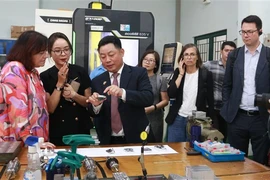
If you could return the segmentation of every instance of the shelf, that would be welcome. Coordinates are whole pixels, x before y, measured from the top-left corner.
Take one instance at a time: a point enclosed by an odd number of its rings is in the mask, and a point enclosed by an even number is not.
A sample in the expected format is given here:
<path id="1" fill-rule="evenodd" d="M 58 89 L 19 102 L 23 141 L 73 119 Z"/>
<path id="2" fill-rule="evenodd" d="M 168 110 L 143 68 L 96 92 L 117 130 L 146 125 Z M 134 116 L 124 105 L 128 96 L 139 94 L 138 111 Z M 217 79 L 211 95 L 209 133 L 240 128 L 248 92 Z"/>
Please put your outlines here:
<path id="1" fill-rule="evenodd" d="M 0 56 L 5 57 L 7 55 L 5 54 L 0 54 Z"/>

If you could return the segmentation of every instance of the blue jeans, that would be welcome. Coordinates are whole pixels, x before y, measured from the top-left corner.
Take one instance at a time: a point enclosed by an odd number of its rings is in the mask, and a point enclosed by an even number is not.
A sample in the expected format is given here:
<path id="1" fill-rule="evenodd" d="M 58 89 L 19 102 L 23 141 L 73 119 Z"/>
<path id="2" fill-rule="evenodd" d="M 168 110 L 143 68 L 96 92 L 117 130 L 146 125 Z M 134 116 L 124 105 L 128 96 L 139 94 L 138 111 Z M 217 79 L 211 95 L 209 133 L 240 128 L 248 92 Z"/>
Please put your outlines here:
<path id="1" fill-rule="evenodd" d="M 187 140 L 187 134 L 186 130 L 187 122 L 187 118 L 179 115 L 178 114 L 173 123 L 174 124 L 169 125 L 168 128 L 168 142 L 186 142 Z"/>

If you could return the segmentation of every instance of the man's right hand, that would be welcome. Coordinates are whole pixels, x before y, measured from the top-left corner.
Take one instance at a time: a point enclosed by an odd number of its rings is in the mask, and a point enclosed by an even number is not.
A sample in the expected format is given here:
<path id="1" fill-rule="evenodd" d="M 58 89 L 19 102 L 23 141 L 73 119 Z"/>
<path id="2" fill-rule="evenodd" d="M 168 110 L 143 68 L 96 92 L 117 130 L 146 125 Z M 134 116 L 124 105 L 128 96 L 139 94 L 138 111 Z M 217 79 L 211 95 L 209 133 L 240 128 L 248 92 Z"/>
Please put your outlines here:
<path id="1" fill-rule="evenodd" d="M 99 94 L 95 92 L 92 94 L 93 95 L 89 97 L 86 101 L 87 103 L 91 103 L 92 105 L 97 106 L 101 105 L 106 99 L 103 100 L 99 100 L 98 98 Z"/>

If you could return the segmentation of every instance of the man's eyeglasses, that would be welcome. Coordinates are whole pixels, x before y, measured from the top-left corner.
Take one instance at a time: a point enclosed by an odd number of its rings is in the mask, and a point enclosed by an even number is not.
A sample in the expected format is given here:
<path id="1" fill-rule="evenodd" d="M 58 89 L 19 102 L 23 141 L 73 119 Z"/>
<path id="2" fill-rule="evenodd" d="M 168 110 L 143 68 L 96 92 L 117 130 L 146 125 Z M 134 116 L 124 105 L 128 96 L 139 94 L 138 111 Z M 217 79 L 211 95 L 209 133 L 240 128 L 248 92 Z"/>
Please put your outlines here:
<path id="1" fill-rule="evenodd" d="M 189 57 L 193 58 L 197 55 L 194 53 L 189 53 L 191 54 L 186 54 L 182 55 L 185 57 L 183 58 L 188 58 Z"/>
<path id="2" fill-rule="evenodd" d="M 240 30 L 239 33 L 241 35 L 245 35 L 245 34 L 250 36 L 251 35 L 255 32 L 259 30 L 251 30 L 243 31 L 245 30 Z"/>
<path id="3" fill-rule="evenodd" d="M 155 62 L 155 60 L 153 59 L 143 59 L 143 61 L 151 64 Z"/>
<path id="4" fill-rule="evenodd" d="M 62 49 L 53 50 L 51 51 L 55 53 L 55 55 L 59 56 L 63 53 L 66 55 L 70 55 L 71 52 L 69 48 L 68 48 L 61 50 Z"/>

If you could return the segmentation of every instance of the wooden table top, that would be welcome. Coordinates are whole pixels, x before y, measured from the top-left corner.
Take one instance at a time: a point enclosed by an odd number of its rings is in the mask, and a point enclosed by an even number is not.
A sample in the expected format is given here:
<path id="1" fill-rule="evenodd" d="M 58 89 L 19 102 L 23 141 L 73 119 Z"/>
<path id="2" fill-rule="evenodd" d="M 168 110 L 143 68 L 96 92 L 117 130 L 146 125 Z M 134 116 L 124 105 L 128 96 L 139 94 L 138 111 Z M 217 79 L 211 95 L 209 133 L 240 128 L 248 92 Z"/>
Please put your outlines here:
<path id="1" fill-rule="evenodd" d="M 150 155 L 144 156 L 146 170 L 147 168 L 148 175 L 163 174 L 167 177 L 170 173 L 177 174 L 183 176 L 185 175 L 185 166 L 206 165 L 213 169 L 215 175 L 221 179 L 227 180 L 232 179 L 251 179 L 255 177 L 262 177 L 258 179 L 265 179 L 267 176 L 270 180 L 270 169 L 267 167 L 253 161 L 249 159 L 245 158 L 245 161 L 233 162 L 222 162 L 214 163 L 210 161 L 201 155 L 193 156 L 187 156 L 184 147 L 188 147 L 188 143 L 165 143 L 167 144 L 176 151 L 178 152 L 178 154 L 160 155 Z M 119 170 L 124 172 L 130 176 L 138 176 L 142 175 L 141 165 L 138 161 L 138 156 L 129 156 L 127 157 L 117 157 L 119 164 Z M 22 179 L 24 170 L 27 166 L 27 148 L 23 148 L 19 156 L 20 161 L 22 165 L 21 169 L 16 179 Z M 100 162 L 100 164 L 104 169 L 108 177 L 112 177 L 112 172 L 108 170 L 104 162 Z M 93 158 L 97 161 L 105 160 L 105 158 Z M 97 174 L 99 178 L 102 178 L 100 171 L 98 170 Z M 107 147 L 105 146 L 90 146 L 91 148 L 102 147 Z M 85 173 L 84 169 L 80 170 L 83 176 Z M 45 180 L 45 173 L 44 178 Z"/>
<path id="2" fill-rule="evenodd" d="M 266 172 L 262 172 L 249 174 L 242 174 L 230 176 L 219 176 L 220 180 L 269 180 L 270 178 L 270 171 Z"/>

